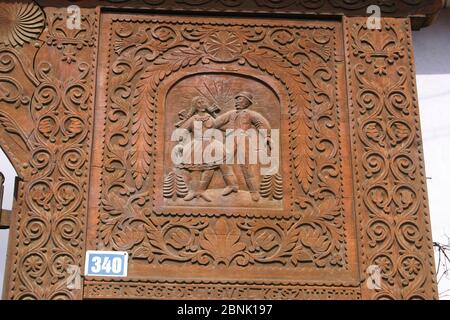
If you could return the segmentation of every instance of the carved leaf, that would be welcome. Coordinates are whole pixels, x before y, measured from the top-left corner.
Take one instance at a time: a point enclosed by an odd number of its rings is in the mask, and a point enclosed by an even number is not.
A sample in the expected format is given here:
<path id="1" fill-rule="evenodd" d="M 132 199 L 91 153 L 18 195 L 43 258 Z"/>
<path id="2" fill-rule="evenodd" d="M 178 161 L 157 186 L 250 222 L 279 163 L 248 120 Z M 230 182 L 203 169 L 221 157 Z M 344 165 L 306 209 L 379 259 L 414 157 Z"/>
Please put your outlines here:
<path id="1" fill-rule="evenodd" d="M 147 259 L 147 260 L 149 263 L 153 261 L 154 260 L 154 256 L 152 252 L 151 248 L 148 244 L 144 244 L 134 248 L 131 254 L 132 257 L 136 259 Z"/>
<path id="2" fill-rule="evenodd" d="M 313 179 L 314 159 L 311 124 L 303 119 L 310 119 L 312 114 L 310 109 L 309 103 L 302 103 L 300 99 L 305 96 L 305 92 L 310 92 L 307 88 L 306 83 L 300 72 L 296 69 L 280 55 L 268 49 L 257 48 L 244 53 L 243 55 L 249 64 L 254 67 L 258 67 L 284 82 L 287 83 L 290 100 L 290 132 L 291 138 L 290 145 L 292 150 L 293 164 L 295 171 L 295 175 L 304 192 L 308 192 Z"/>
<path id="3" fill-rule="evenodd" d="M 108 211 L 109 215 L 113 216 L 117 216 L 123 214 L 123 209 L 126 205 L 126 201 L 115 193 L 111 191 L 103 200 L 102 198 L 102 203 L 104 210 Z"/>
<path id="4" fill-rule="evenodd" d="M 114 241 L 118 248 L 122 250 L 126 250 L 130 249 L 143 240 L 145 236 L 145 234 L 142 226 L 140 227 L 134 228 L 128 225 L 125 225 L 122 230 L 116 232 L 114 237 Z"/>
<path id="5" fill-rule="evenodd" d="M 233 222 L 228 222 L 225 218 L 220 218 L 216 223 L 214 227 L 210 227 L 205 230 L 203 237 L 199 242 L 201 247 L 209 252 L 215 259 L 216 263 L 223 262 L 228 265 L 237 254 L 244 250 L 246 246 L 243 242 L 239 242 L 240 236 L 240 231 Z"/>
<path id="6" fill-rule="evenodd" d="M 133 100 L 133 104 L 132 129 L 130 160 L 133 170 L 133 176 L 137 188 L 141 189 L 145 180 L 149 173 L 152 159 L 151 149 L 153 142 L 153 129 L 155 114 L 155 103 L 154 99 L 159 83 L 170 74 L 179 70 L 185 67 L 197 64 L 202 57 L 202 53 L 191 48 L 175 48 L 170 52 L 158 59 L 148 67 L 141 76 L 136 88 Z"/>
<path id="7" fill-rule="evenodd" d="M 18 146 L 28 148 L 26 149 L 31 150 L 31 147 L 28 141 L 27 136 L 25 133 L 15 120 L 11 118 L 8 114 L 2 111 L 0 111 L 0 125 L 3 126 L 6 131 L 7 132 L 12 134 L 18 137 L 21 141 L 17 143 Z"/>

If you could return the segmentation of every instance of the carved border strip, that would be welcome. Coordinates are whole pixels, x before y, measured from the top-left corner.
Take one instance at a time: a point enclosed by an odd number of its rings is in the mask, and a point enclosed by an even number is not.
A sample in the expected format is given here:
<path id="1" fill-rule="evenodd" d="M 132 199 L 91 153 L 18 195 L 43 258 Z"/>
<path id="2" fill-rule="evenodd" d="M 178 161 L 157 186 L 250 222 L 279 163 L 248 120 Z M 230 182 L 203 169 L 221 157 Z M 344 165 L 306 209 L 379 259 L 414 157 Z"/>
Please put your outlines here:
<path id="1" fill-rule="evenodd" d="M 97 5 L 110 8 L 138 8 L 165 11 L 169 10 L 181 12 L 186 11 L 198 12 L 245 13 L 292 15 L 301 15 L 311 17 L 319 15 L 325 18 L 332 16 L 367 16 L 367 7 L 371 5 L 379 5 L 383 13 L 383 16 L 404 17 L 412 16 L 413 26 L 418 29 L 426 26 L 432 23 L 439 11 L 443 6 L 443 1 L 439 0 L 338 0 L 219 0 L 101 0 L 97 3 L 87 0 L 81 0 L 76 3 L 82 7 L 92 7 Z M 42 6 L 54 5 L 54 1 L 50 0 L 37 0 Z M 73 3 L 66 0 L 60 0 L 59 3 L 65 7 Z"/>
<path id="2" fill-rule="evenodd" d="M 193 281 L 195 282 L 144 280 L 118 281 L 86 280 L 85 285 L 85 298 L 91 299 L 100 298 L 115 298 L 124 297 L 134 299 L 237 299 L 264 299 L 283 300 L 288 299 L 321 300 L 339 299 L 340 300 L 357 300 L 361 299 L 360 288 L 358 284 L 345 284 L 338 286 L 323 286 L 319 284 L 269 283 L 224 282 L 216 281 Z"/>
<path id="3" fill-rule="evenodd" d="M 407 19 L 384 18 L 382 22 L 382 31 L 367 29 L 364 18 L 345 18 L 344 24 L 345 32 L 349 102 L 353 151 L 355 195 L 355 207 L 359 225 L 360 261 L 363 297 L 374 299 L 425 299 L 436 298 L 437 294 L 434 271 L 434 264 L 423 161 L 412 51 L 410 23 Z M 369 270 L 377 267 L 381 273 L 381 289 L 369 290 L 365 283 Z"/>

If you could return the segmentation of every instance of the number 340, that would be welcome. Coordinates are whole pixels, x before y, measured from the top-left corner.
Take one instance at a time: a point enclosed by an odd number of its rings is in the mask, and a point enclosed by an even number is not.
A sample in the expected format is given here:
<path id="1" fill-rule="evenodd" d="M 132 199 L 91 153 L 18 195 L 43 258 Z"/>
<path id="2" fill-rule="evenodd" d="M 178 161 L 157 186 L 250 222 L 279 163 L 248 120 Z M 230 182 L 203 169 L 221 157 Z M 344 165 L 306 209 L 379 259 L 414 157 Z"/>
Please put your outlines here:
<path id="1" fill-rule="evenodd" d="M 113 257 L 115 258 L 110 259 L 110 257 L 105 257 L 93 256 L 91 262 L 92 260 L 91 271 L 93 273 L 99 273 L 103 272 L 110 273 L 121 273 L 122 271 L 122 259 L 118 257 Z"/>

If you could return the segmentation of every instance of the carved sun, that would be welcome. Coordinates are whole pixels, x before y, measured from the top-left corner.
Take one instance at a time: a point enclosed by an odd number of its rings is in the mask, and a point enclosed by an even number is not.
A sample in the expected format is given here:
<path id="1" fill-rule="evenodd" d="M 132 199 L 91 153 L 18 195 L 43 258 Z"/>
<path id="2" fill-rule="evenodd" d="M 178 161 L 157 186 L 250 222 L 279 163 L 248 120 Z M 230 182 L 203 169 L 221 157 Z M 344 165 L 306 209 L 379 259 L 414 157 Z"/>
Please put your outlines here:
<path id="1" fill-rule="evenodd" d="M 220 62 L 228 62 L 237 59 L 239 55 L 242 51 L 242 43 L 237 34 L 233 32 L 227 31 L 220 31 L 212 33 L 209 37 L 205 42 L 204 46 L 205 50 L 210 56 L 212 60 Z"/>
<path id="2" fill-rule="evenodd" d="M 15 46 L 21 46 L 29 42 L 34 39 L 38 38 L 44 27 L 44 15 L 40 7 L 33 3 L 2 3 L 0 10 L 0 43 Z"/>

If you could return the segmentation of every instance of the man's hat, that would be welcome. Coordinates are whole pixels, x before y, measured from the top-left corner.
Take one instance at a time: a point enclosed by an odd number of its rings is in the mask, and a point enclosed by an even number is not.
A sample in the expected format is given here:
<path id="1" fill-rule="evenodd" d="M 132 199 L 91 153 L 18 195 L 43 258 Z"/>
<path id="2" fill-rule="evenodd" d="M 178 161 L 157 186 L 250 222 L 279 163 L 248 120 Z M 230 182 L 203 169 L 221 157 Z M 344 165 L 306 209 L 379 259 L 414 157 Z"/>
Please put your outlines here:
<path id="1" fill-rule="evenodd" d="M 244 97 L 249 100 L 253 105 L 254 103 L 253 96 L 252 94 L 248 92 L 243 91 L 239 93 L 234 97 L 236 98 L 240 97 Z"/>

